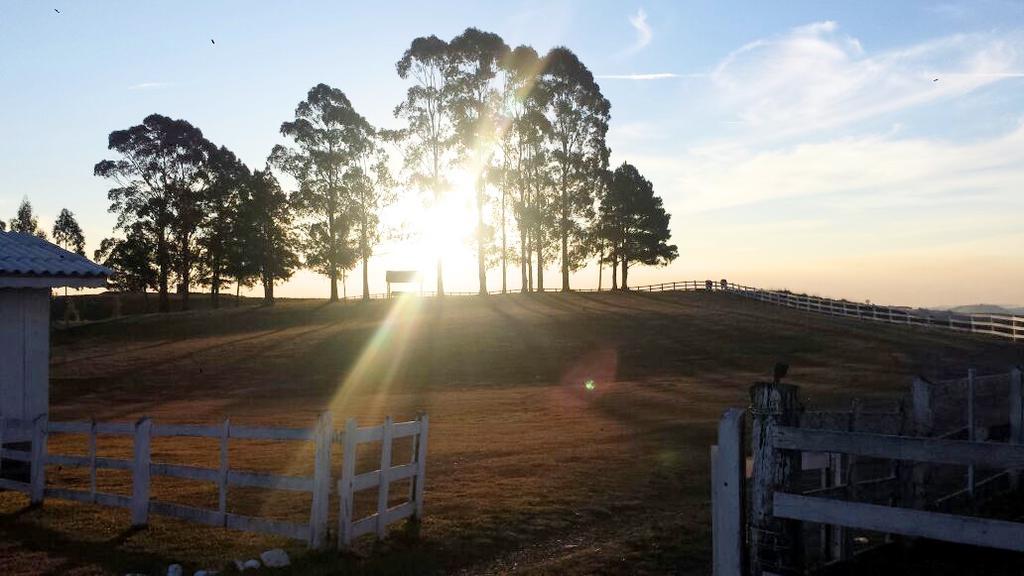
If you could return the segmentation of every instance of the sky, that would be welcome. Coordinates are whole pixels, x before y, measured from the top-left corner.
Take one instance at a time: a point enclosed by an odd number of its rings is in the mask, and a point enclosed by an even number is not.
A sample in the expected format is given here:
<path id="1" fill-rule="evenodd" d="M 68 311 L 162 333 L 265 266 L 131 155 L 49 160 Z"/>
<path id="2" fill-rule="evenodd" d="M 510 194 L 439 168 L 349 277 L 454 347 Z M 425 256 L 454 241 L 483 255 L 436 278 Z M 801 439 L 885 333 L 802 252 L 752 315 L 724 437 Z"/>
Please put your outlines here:
<path id="1" fill-rule="evenodd" d="M 108 133 L 137 124 L 151 112 L 189 120 L 215 143 L 233 149 L 251 168 L 262 168 L 272 146 L 285 142 L 278 131 L 311 86 L 323 82 L 345 91 L 358 111 L 378 127 L 399 127 L 391 112 L 409 86 L 396 75 L 394 64 L 415 37 L 432 34 L 449 39 L 470 25 L 500 34 L 509 45 L 530 44 L 540 52 L 566 45 L 591 69 L 612 106 L 608 139 L 613 167 L 627 160 L 651 180 L 669 212 L 679 258 L 667 267 L 630 269 L 630 284 L 708 278 L 881 303 L 924 306 L 988 303 L 1024 305 L 1024 2 L 1003 0 L 952 2 L 788 2 L 784 3 L 539 1 L 535 2 L 96 2 L 0 0 L 0 219 L 8 220 L 28 197 L 48 230 L 62 207 L 74 212 L 85 229 L 88 254 L 113 232 L 115 217 L 107 211 L 109 182 L 92 175 L 95 162 L 113 157 L 106 147 Z M 402 189 L 400 202 L 387 212 L 388 238 L 370 264 L 371 290 L 383 291 L 385 269 L 423 269 L 432 286 L 431 261 L 420 240 L 424 199 L 418 191 Z M 476 290 L 475 257 L 468 241 L 458 236 L 448 251 L 446 285 L 451 290 Z M 303 271 L 275 291 L 280 296 L 326 297 L 327 279 Z M 572 276 L 575 287 L 596 287 L 599 272 L 593 264 Z M 349 294 L 359 291 L 357 268 L 346 283 Z M 489 287 L 500 287 L 500 270 L 492 270 Z M 511 268 L 510 287 L 518 287 L 518 268 Z"/>

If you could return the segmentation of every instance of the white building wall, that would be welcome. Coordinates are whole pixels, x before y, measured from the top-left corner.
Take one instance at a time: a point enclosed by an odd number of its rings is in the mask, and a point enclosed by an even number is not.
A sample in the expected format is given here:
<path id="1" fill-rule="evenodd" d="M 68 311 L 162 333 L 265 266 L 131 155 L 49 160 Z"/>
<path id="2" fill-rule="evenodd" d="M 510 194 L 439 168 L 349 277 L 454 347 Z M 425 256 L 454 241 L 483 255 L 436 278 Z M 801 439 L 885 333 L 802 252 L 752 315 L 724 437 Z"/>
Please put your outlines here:
<path id="1" fill-rule="evenodd" d="M 10 289 L 0 288 L 0 416 L 30 420 L 48 412 L 49 362 L 49 311 L 50 289 Z"/>

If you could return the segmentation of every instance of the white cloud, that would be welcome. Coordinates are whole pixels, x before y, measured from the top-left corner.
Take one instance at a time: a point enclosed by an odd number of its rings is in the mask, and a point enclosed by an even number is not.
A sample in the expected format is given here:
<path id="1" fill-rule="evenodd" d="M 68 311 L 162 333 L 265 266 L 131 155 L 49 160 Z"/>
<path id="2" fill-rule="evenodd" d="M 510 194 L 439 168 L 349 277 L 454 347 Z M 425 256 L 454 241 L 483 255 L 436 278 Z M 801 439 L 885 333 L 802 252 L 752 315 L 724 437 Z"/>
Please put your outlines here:
<path id="1" fill-rule="evenodd" d="M 645 81 L 678 78 L 684 76 L 676 73 L 640 73 L 638 74 L 621 74 L 599 75 L 595 78 L 602 79 L 633 80 Z M 697 75 L 685 75 L 688 77 L 693 77 Z"/>
<path id="2" fill-rule="evenodd" d="M 626 51 L 629 53 L 634 53 L 639 51 L 649 45 L 653 37 L 653 33 L 651 28 L 647 21 L 647 13 L 642 9 L 638 9 L 636 14 L 628 17 L 629 22 L 636 32 L 636 39 L 633 45 Z"/>
<path id="3" fill-rule="evenodd" d="M 166 87 L 172 84 L 168 82 L 143 82 L 141 83 L 135 84 L 128 87 L 129 90 L 149 90 Z"/>
<path id="4" fill-rule="evenodd" d="M 1003 79 L 1021 76 L 1024 69 L 1021 34 L 962 34 L 944 37 L 904 48 L 868 54 L 857 39 L 841 33 L 836 22 L 826 21 L 798 27 L 781 36 L 754 41 L 734 51 L 721 61 L 712 74 L 713 98 L 722 113 L 745 124 L 749 129 L 778 136 L 789 136 L 842 126 L 910 108 L 961 96 Z"/>

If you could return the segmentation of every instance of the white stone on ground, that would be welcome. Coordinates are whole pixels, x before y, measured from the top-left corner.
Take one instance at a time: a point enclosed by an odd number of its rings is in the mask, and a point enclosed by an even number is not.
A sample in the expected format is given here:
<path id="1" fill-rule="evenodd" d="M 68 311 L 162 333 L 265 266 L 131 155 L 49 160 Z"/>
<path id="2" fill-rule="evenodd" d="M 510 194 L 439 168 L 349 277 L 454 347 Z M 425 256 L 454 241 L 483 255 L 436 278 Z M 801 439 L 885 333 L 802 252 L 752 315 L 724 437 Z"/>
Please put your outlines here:
<path id="1" fill-rule="evenodd" d="M 167 576 L 183 576 L 183 567 L 179 564 L 173 564 L 168 567 L 167 572 Z"/>
<path id="2" fill-rule="evenodd" d="M 279 567 L 285 567 L 290 565 L 290 560 L 288 555 L 283 549 L 273 549 L 264 552 L 259 556 L 265 566 L 274 568 Z"/>
<path id="3" fill-rule="evenodd" d="M 255 559 L 251 559 L 246 561 L 243 565 L 242 570 L 254 569 L 260 569 L 261 565 L 260 561 Z"/>

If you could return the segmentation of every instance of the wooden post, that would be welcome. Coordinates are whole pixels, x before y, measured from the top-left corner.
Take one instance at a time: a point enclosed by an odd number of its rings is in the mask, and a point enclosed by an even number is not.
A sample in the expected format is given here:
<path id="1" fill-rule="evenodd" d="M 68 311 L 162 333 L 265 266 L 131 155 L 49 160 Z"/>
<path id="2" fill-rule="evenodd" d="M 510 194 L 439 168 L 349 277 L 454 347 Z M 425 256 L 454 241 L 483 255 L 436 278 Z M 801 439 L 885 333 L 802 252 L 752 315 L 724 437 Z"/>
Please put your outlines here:
<path id="1" fill-rule="evenodd" d="M 44 413 L 33 420 L 33 429 L 31 451 L 30 490 L 30 504 L 35 505 L 42 505 L 45 491 L 45 463 L 47 451 L 47 417 Z"/>
<path id="2" fill-rule="evenodd" d="M 746 531 L 743 510 L 745 475 L 745 462 L 743 446 L 745 410 L 732 408 L 726 411 L 719 423 L 718 444 L 712 451 L 712 496 L 713 572 L 714 576 L 740 576 L 744 575 L 745 557 L 744 536 Z"/>
<path id="3" fill-rule="evenodd" d="M 6 420 L 4 416 L 0 412 L 0 478 L 2 478 L 2 466 L 4 442 L 4 438 L 6 426 Z"/>
<path id="4" fill-rule="evenodd" d="M 975 370 L 972 368 L 968 370 L 967 385 L 967 415 L 966 415 L 968 435 L 968 441 L 974 442 L 976 438 L 975 427 Z M 966 486 L 969 496 L 973 498 L 975 490 L 975 466 L 969 465 L 967 472 Z"/>
<path id="5" fill-rule="evenodd" d="M 918 436 L 931 436 L 933 429 L 933 407 L 932 403 L 933 387 L 931 383 L 922 377 L 918 377 L 913 380 L 912 391 L 912 407 L 913 433 Z M 930 478 L 930 466 L 925 463 L 915 463 L 913 467 L 913 478 L 911 487 L 909 488 L 915 508 L 922 509 L 926 507 L 928 494 L 927 485 Z"/>
<path id="6" fill-rule="evenodd" d="M 133 528 L 147 525 L 148 521 L 149 496 L 150 490 L 150 435 L 152 422 L 148 417 L 144 417 L 135 424 L 134 439 L 133 468 L 133 474 L 131 508 L 131 520 Z"/>
<path id="7" fill-rule="evenodd" d="M 339 501 L 339 517 L 338 544 L 339 548 L 348 547 L 351 543 L 353 504 L 353 479 L 355 474 L 356 456 L 356 446 L 357 424 L 355 418 L 349 418 L 346 423 L 343 439 L 342 472 L 338 485 Z"/>
<path id="8" fill-rule="evenodd" d="M 828 557 L 834 560 L 842 559 L 848 557 L 847 535 L 845 527 L 838 525 L 830 525 L 828 542 L 829 546 L 829 553 Z M 845 469 L 848 456 L 843 454 L 829 453 L 829 459 L 831 478 L 831 486 L 840 486 L 846 473 Z"/>
<path id="9" fill-rule="evenodd" d="M 1021 436 L 1024 431 L 1024 393 L 1022 390 L 1022 372 L 1020 367 L 1014 367 L 1010 373 L 1009 408 L 1010 412 L 1009 416 L 1010 428 L 1010 442 L 1017 444 L 1024 443 L 1024 437 Z M 1011 485 L 1014 490 L 1019 489 L 1020 470 L 1014 470 L 1010 472 Z"/>
<path id="10" fill-rule="evenodd" d="M 776 428 L 786 426 L 799 426 L 800 407 L 797 396 L 798 387 L 785 384 L 757 383 L 751 389 L 752 439 L 753 467 L 750 507 L 750 548 L 749 559 L 752 575 L 759 576 L 769 573 L 788 575 L 802 573 L 802 542 L 799 522 L 775 518 L 772 514 L 773 496 L 776 490 L 787 491 L 795 488 L 793 484 L 800 470 L 800 453 L 775 449 L 772 443 Z"/>
<path id="11" fill-rule="evenodd" d="M 386 416 L 382 430 L 380 469 L 380 478 L 378 488 L 378 494 L 376 528 L 377 537 L 382 539 L 386 536 L 387 528 L 387 516 L 390 482 L 390 470 L 392 466 L 391 454 L 392 450 L 392 416 Z"/>
<path id="12" fill-rule="evenodd" d="M 97 482 L 96 451 L 97 431 L 97 425 L 95 419 L 90 419 L 90 428 L 88 440 L 88 448 L 90 491 L 91 500 L 94 504 L 96 500 Z"/>
<path id="13" fill-rule="evenodd" d="M 412 499 L 414 502 L 414 510 L 413 519 L 416 521 L 421 521 L 423 516 L 423 506 L 427 452 L 428 431 L 429 417 L 425 412 L 421 412 L 418 418 L 420 422 L 420 431 L 416 438 L 416 474 L 412 480 Z"/>
<path id="14" fill-rule="evenodd" d="M 219 443 L 218 491 L 218 510 L 221 517 L 221 525 L 227 527 L 227 514 L 228 510 L 227 505 L 228 491 L 229 457 L 230 422 L 229 418 L 225 418 L 221 428 Z"/>
<path id="15" fill-rule="evenodd" d="M 315 439 L 313 495 L 310 516 L 310 534 L 309 547 L 316 549 L 326 548 L 329 515 L 330 479 L 330 466 L 333 426 L 331 412 L 324 412 L 318 417 Z"/>

